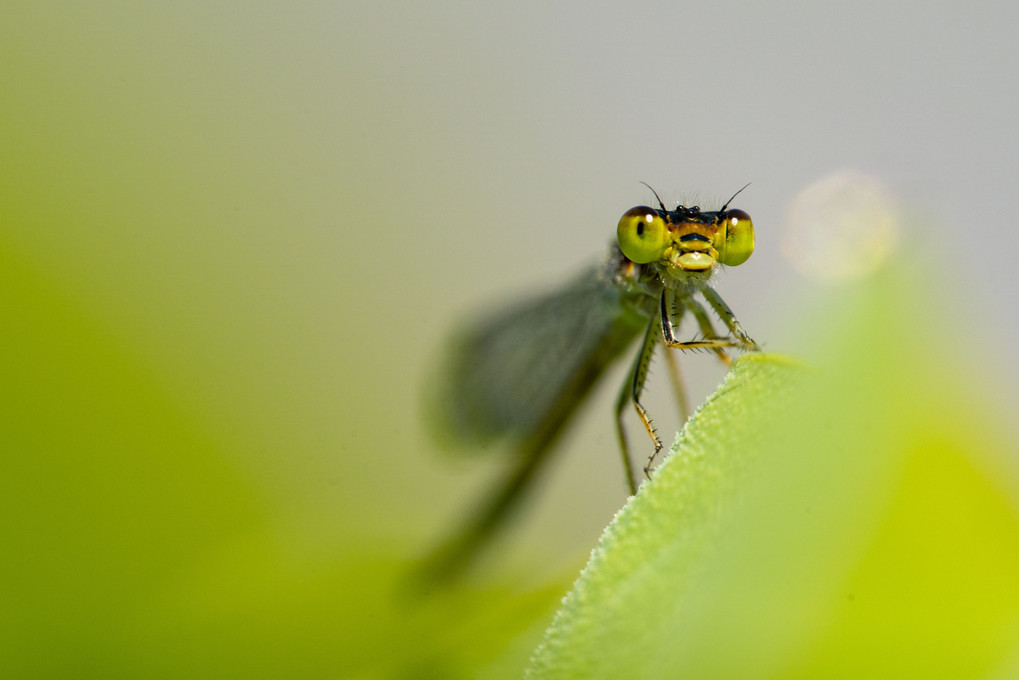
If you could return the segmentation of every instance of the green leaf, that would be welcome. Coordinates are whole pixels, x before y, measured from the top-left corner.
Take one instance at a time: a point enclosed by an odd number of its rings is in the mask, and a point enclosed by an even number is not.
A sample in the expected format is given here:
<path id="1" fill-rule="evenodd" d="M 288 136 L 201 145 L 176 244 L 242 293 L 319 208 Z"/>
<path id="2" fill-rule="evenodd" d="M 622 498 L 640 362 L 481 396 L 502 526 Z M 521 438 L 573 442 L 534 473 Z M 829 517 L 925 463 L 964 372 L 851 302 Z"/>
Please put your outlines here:
<path id="1" fill-rule="evenodd" d="M 816 335 L 826 354 L 805 366 L 770 355 L 746 356 L 685 428 L 667 461 L 611 523 L 532 659 L 529 678 L 657 678 L 1006 677 L 1019 660 L 1019 527 L 1015 474 L 1005 453 L 1013 450 L 987 421 L 988 405 L 967 395 L 951 373 L 951 357 L 918 342 L 906 349 L 897 340 L 930 323 L 905 275 L 883 274 L 840 299 L 837 309 L 850 310 Z"/>

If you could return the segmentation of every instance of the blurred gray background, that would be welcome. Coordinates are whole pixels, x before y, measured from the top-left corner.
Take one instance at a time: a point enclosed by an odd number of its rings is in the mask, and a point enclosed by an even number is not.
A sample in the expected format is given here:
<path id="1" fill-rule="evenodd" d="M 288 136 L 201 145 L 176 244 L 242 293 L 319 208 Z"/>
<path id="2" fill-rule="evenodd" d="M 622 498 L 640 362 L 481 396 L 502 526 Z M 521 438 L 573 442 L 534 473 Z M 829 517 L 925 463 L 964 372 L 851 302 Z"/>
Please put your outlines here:
<path id="1" fill-rule="evenodd" d="M 781 251 L 793 201 L 816 182 L 851 171 L 872 179 L 903 218 L 895 258 L 920 255 L 958 297 L 944 303 L 944 327 L 917 330 L 918 337 L 955 342 L 978 378 L 1012 396 L 1017 338 L 1014 187 L 1019 186 L 1016 138 L 1017 9 L 1006 3 L 628 2 L 403 3 L 348 0 L 341 3 L 63 7 L 15 2 L 0 12 L 9 78 L 2 98 L 9 159 L 24 161 L 4 179 L 11 197 L 39 197 L 49 221 L 7 220 L 5 242 L 44 270 L 143 362 L 182 408 L 204 421 L 252 482 L 270 496 L 275 522 L 326 543 L 397 538 L 419 554 L 456 524 L 508 461 L 495 453 L 472 464 L 442 454 L 427 435 L 420 403 L 448 335 L 475 312 L 562 284 L 604 254 L 622 211 L 652 199 L 644 180 L 665 198 L 714 207 L 750 181 L 734 204 L 754 216 L 758 249 L 746 265 L 723 272 L 717 286 L 747 328 L 769 351 L 800 353 L 807 310 L 826 283 L 798 273 Z M 610 410 L 622 374 L 617 367 L 596 400 L 583 411 L 500 560 L 565 574 L 579 565 L 625 497 Z M 695 399 L 709 393 L 725 373 L 709 356 L 685 359 Z M 653 383 L 647 402 L 668 441 L 678 425 L 663 379 Z M 888 338 L 907 350 L 914 338 Z"/>

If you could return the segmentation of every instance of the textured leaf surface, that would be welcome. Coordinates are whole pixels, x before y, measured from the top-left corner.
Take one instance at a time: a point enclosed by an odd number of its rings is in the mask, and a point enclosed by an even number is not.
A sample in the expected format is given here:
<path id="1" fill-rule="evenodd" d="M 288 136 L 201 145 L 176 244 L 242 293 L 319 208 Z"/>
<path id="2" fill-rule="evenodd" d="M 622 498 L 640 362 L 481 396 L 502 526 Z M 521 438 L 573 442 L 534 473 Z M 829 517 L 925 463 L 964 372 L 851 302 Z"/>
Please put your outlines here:
<path id="1" fill-rule="evenodd" d="M 822 333 L 829 354 L 807 368 L 768 355 L 744 358 L 684 430 L 669 459 L 608 528 L 531 662 L 530 677 L 814 678 L 819 677 L 1004 677 L 1015 668 L 1019 637 L 1019 533 L 1014 477 L 1006 461 L 1010 446 L 995 438 L 975 400 L 965 398 L 934 351 L 905 352 L 886 338 L 914 323 L 905 279 L 883 275 L 844 302 L 850 314 Z"/>

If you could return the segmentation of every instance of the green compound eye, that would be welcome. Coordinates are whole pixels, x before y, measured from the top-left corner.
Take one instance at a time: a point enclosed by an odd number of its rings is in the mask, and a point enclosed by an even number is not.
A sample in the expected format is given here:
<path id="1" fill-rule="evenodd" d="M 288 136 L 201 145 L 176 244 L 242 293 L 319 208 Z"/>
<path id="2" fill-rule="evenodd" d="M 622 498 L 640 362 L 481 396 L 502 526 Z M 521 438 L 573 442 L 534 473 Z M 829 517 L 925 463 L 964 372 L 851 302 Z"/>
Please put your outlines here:
<path id="1" fill-rule="evenodd" d="M 715 247 L 719 253 L 718 260 L 722 265 L 735 266 L 741 264 L 747 260 L 753 252 L 755 243 L 752 220 L 746 212 L 737 209 L 725 211 L 720 217 L 718 224 L 721 228 Z"/>
<path id="2" fill-rule="evenodd" d="M 663 220 L 654 209 L 644 206 L 630 208 L 621 218 L 617 228 L 617 238 L 619 246 L 625 256 L 635 263 L 642 264 L 662 259 L 668 243 L 666 227 Z"/>

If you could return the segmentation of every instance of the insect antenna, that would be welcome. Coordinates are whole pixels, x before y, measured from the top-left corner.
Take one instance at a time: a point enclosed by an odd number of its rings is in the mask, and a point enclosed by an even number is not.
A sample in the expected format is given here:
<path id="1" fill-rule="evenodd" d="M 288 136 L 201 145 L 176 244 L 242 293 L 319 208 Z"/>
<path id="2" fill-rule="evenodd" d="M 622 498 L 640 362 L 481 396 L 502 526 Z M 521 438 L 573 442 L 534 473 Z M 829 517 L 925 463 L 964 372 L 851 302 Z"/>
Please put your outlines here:
<path id="1" fill-rule="evenodd" d="M 718 212 L 724 212 L 728 206 L 735 197 L 749 186 L 750 186 L 751 182 L 749 182 L 745 185 L 734 194 L 730 198 L 722 207 Z"/>
<path id="2" fill-rule="evenodd" d="M 639 183 L 643 184 L 652 191 L 658 201 L 662 211 L 664 212 L 668 212 L 661 199 L 658 195 L 656 191 L 650 185 L 642 181 Z"/>

